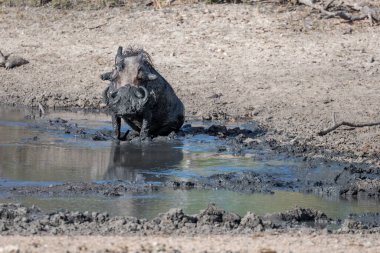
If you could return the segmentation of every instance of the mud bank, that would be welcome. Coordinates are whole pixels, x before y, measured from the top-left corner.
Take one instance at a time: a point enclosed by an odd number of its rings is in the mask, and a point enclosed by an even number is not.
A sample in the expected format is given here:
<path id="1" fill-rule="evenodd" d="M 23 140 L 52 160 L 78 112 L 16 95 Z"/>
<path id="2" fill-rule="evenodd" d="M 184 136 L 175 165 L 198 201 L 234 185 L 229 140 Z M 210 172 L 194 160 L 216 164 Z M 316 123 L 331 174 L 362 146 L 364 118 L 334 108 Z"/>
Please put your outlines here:
<path id="1" fill-rule="evenodd" d="M 20 54 L 31 63 L 8 71 L 1 67 L 2 83 L 0 90 L 1 101 L 8 104 L 35 106 L 39 103 L 49 108 L 66 107 L 99 108 L 101 93 L 107 84 L 100 81 L 99 74 L 109 71 L 113 63 L 115 49 L 120 45 L 136 44 L 144 47 L 152 56 L 156 66 L 184 102 L 189 119 L 235 120 L 252 119 L 268 126 L 271 131 L 268 136 L 280 144 L 297 142 L 300 148 L 325 147 L 327 151 L 317 155 L 330 155 L 334 159 L 337 152 L 344 152 L 348 160 L 355 160 L 379 165 L 379 151 L 380 135 L 377 127 L 354 129 L 343 127 L 325 136 L 317 136 L 318 132 L 332 125 L 332 113 L 338 121 L 364 122 L 379 121 L 379 42 L 378 38 L 379 26 L 370 27 L 365 21 L 351 24 L 337 19 L 320 19 L 318 15 L 307 8 L 273 4 L 242 5 L 238 4 L 207 5 L 203 4 L 177 5 L 157 10 L 144 5 L 140 8 L 116 8 L 97 10 L 57 10 L 50 8 L 9 8 L 3 4 L 0 18 L 3 35 L 0 40 L 2 52 Z"/>
<path id="2" fill-rule="evenodd" d="M 328 183 L 320 181 L 317 181 L 312 184 L 310 188 L 305 191 L 316 193 L 320 195 L 329 196 L 338 195 L 344 198 L 354 198 L 358 199 L 363 198 L 375 198 L 379 199 L 380 195 L 380 189 L 379 168 L 362 168 L 351 165 L 347 167 L 344 167 L 342 171 L 332 180 Z"/>
<path id="3" fill-rule="evenodd" d="M 263 193 L 272 193 L 276 190 L 291 191 L 297 191 L 316 194 L 325 197 L 338 197 L 346 199 L 380 199 L 380 191 L 379 168 L 362 168 L 351 165 L 347 166 L 341 165 L 342 169 L 334 178 L 320 178 L 314 179 L 311 177 L 306 178 L 304 177 L 294 178 L 291 180 L 285 180 L 269 174 L 259 174 L 251 172 L 241 173 L 218 174 L 196 181 L 177 181 L 169 182 L 165 185 L 171 186 L 175 189 L 225 189 L 239 192 L 254 193 L 262 192 Z"/>
<path id="4" fill-rule="evenodd" d="M 186 124 L 176 133 L 172 132 L 169 136 L 159 136 L 149 140 L 152 141 L 171 141 L 179 137 L 189 137 L 198 134 L 203 134 L 213 136 L 215 136 L 233 141 L 230 137 L 236 137 L 237 144 L 241 144 L 240 150 L 254 142 L 254 140 L 243 142 L 248 138 L 256 138 L 265 134 L 265 128 L 254 122 L 248 122 L 250 129 L 246 129 L 238 127 L 229 128 L 224 125 L 212 125 L 209 127 L 200 126 L 194 127 L 190 124 Z M 83 127 L 79 127 L 75 121 L 70 121 L 60 118 L 56 118 L 52 119 L 40 120 L 35 124 L 30 127 L 60 131 L 66 134 L 74 135 L 83 139 L 90 139 L 96 141 L 114 140 L 112 136 L 112 131 L 108 130 L 98 131 L 94 132 L 87 128 Z M 126 141 L 137 143 L 140 141 L 137 135 L 126 135 Z M 235 145 L 237 149 L 239 145 Z M 247 145 L 242 145 L 243 143 Z"/>
<path id="5" fill-rule="evenodd" d="M 67 197 L 71 196 L 88 195 L 95 195 L 100 194 L 106 196 L 115 196 L 113 197 L 121 196 L 126 192 L 130 193 L 147 192 L 157 191 L 160 187 L 159 186 L 145 183 L 139 183 L 124 181 L 105 183 L 85 183 L 81 182 L 77 183 L 67 183 L 55 185 L 40 186 L 0 187 L 0 189 L 3 193 L 8 192 L 12 194 L 21 195 L 34 195 L 55 197 L 60 196 Z"/>
<path id="6" fill-rule="evenodd" d="M 189 179 L 186 181 L 181 181 L 175 180 L 157 184 L 152 184 L 148 182 L 132 182 L 124 180 L 120 180 L 109 182 L 95 182 L 91 183 L 77 182 L 69 182 L 56 185 L 34 186 L 1 186 L 0 189 L 4 194 L 8 193 L 14 196 L 33 196 L 66 197 L 75 196 L 98 195 L 114 197 L 119 197 L 131 193 L 156 192 L 167 189 L 180 190 L 225 190 L 243 193 L 266 193 L 270 194 L 276 191 L 291 191 L 308 193 L 312 193 L 322 197 L 338 197 L 342 199 L 357 200 L 363 200 L 372 199 L 379 200 L 380 196 L 380 183 L 377 173 L 373 173 L 371 169 L 360 169 L 354 166 L 349 167 L 344 167 L 340 173 L 334 178 L 327 178 L 314 180 L 306 178 L 295 178 L 290 181 L 281 179 L 273 175 L 267 174 L 260 174 L 252 172 L 246 172 L 222 174 L 217 174 L 207 177 L 203 177 L 199 179 Z M 357 172 L 358 170 L 363 172 L 361 173 Z"/>
<path id="7" fill-rule="evenodd" d="M 379 213 L 372 213 L 351 215 L 342 221 L 332 219 L 322 212 L 311 209 L 298 208 L 288 211 L 260 216 L 250 212 L 242 217 L 237 214 L 229 212 L 212 205 L 194 215 L 185 214 L 181 209 L 170 209 L 167 213 L 162 213 L 151 220 L 117 216 L 111 217 L 106 213 L 100 213 L 88 211 L 84 212 L 72 212 L 64 210 L 46 213 L 41 211 L 36 207 L 26 207 L 19 204 L 0 204 L 0 235 L 109 235 L 158 235 L 163 234 L 167 235 L 224 234 L 249 234 L 253 232 L 273 231 L 282 232 L 296 231 L 303 229 L 328 233 L 372 233 L 380 231 Z"/>
<path id="8" fill-rule="evenodd" d="M 273 230 L 273 229 L 282 231 L 302 227 L 324 227 L 328 224 L 334 224 L 338 222 L 328 218 L 325 214 L 315 210 L 298 208 L 284 213 L 270 214 L 263 216 L 259 216 L 252 213 L 247 213 L 243 218 L 236 214 L 227 212 L 210 204 L 206 209 L 195 215 L 184 214 L 182 210 L 178 209 L 171 209 L 166 213 L 160 214 L 155 218 L 151 220 L 139 219 L 131 217 L 109 217 L 108 213 L 86 212 L 78 212 L 60 211 L 49 213 L 43 213 L 36 207 L 29 208 L 18 204 L 0 204 L 0 234 L 5 235 L 17 234 L 24 235 L 40 234 L 83 235 L 107 235 L 130 234 L 216 234 L 243 233 L 249 233 L 255 231 Z M 364 228 L 364 225 L 350 225 L 350 229 L 357 228 Z M 374 223 L 371 229 L 375 229 L 378 225 Z"/>
<path id="9" fill-rule="evenodd" d="M 378 162 L 380 159 L 379 153 L 368 153 L 359 155 L 355 152 L 351 150 L 329 149 L 323 146 L 316 146 L 301 140 L 296 137 L 291 140 L 281 140 L 273 136 L 279 134 L 279 132 L 270 128 L 266 124 L 250 120 L 252 121 L 244 121 L 250 128 L 228 127 L 228 124 L 213 124 L 213 121 L 203 121 L 204 124 L 211 125 L 210 127 L 198 126 L 196 127 L 192 126 L 191 121 L 184 125 L 177 134 L 173 133 L 167 137 L 158 137 L 151 140 L 154 141 L 169 141 L 181 137 L 189 137 L 198 134 L 203 134 L 217 137 L 224 140 L 226 144 L 218 146 L 220 152 L 227 151 L 231 151 L 236 155 L 245 155 L 245 150 L 254 149 L 270 149 L 279 153 L 285 154 L 289 157 L 299 157 L 305 160 L 309 159 L 314 160 L 319 159 L 319 161 L 333 161 L 349 164 L 362 164 L 368 167 L 378 167 Z M 88 129 L 81 127 L 74 121 L 70 121 L 60 118 L 56 118 L 38 122 L 34 127 L 58 130 L 70 134 L 86 139 L 101 141 L 112 140 L 112 131 L 108 130 L 93 132 Z M 128 135 L 126 141 L 131 142 L 138 143 L 139 139 L 132 135 Z"/>
<path id="10" fill-rule="evenodd" d="M 50 192 L 59 194 L 76 192 L 89 193 L 101 193 L 106 195 L 117 196 L 129 191 L 135 192 L 152 191 L 165 187 L 176 189 L 223 189 L 249 193 L 257 192 L 270 193 L 275 190 L 298 191 L 317 194 L 321 196 L 331 196 L 352 199 L 380 198 L 380 168 L 372 163 L 360 162 L 354 158 L 347 160 L 349 153 L 336 151 L 332 152 L 322 147 L 312 147 L 304 145 L 296 141 L 292 143 L 280 143 L 270 138 L 269 130 L 263 126 L 252 121 L 244 123 L 249 127 L 245 128 L 215 124 L 208 127 L 185 124 L 178 133 L 173 133 L 168 136 L 160 136 L 141 143 L 139 137 L 134 135 L 128 135 L 126 143 L 130 143 L 144 146 L 159 142 L 166 143 L 175 143 L 181 140 L 191 139 L 196 135 L 204 135 L 213 136 L 218 139 L 217 152 L 222 154 L 227 153 L 238 157 L 250 153 L 256 159 L 266 159 L 281 156 L 285 159 L 290 159 L 296 161 L 302 161 L 304 170 L 309 171 L 324 166 L 326 170 L 337 171 L 332 177 L 315 177 L 295 174 L 292 179 L 284 178 L 267 173 L 245 172 L 222 174 L 216 174 L 206 177 L 195 179 L 191 178 L 185 181 L 170 181 L 163 184 L 154 186 L 128 182 L 122 182 L 103 184 L 77 184 L 69 183 L 62 186 L 42 187 L 26 187 L 16 188 L 11 191 L 23 194 Z M 111 130 L 94 131 L 85 127 L 79 127 L 77 123 L 60 118 L 39 120 L 33 127 L 41 129 L 47 129 L 77 137 L 82 139 L 98 141 L 109 141 L 113 139 Z"/>

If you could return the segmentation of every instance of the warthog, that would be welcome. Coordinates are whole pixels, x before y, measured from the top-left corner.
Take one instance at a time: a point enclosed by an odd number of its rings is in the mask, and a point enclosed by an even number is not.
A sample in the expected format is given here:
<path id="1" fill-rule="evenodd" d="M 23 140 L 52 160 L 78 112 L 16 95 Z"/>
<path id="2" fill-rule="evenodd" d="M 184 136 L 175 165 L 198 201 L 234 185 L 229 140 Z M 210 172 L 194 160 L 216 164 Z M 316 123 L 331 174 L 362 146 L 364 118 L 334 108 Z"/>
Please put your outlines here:
<path id="1" fill-rule="evenodd" d="M 115 61 L 115 66 L 113 71 L 101 75 L 102 80 L 109 80 L 111 83 L 103 93 L 104 100 L 108 105 L 112 99 L 111 94 L 121 99 L 110 106 L 112 111 L 118 111 L 120 114 L 113 114 L 112 119 L 115 137 L 120 139 L 120 132 L 121 118 L 123 118 L 129 126 L 140 134 L 140 138 L 144 139 L 151 136 L 163 135 L 167 135 L 174 131 L 178 131 L 184 122 L 184 105 L 177 96 L 169 83 L 154 69 L 151 58 L 148 53 L 141 49 L 137 49 L 130 47 L 123 52 L 122 47 L 119 47 L 116 54 Z M 121 104 L 130 100 L 130 94 L 125 90 L 120 88 L 125 86 L 144 87 L 148 92 L 148 97 L 144 105 L 141 113 L 131 114 L 121 114 L 122 111 L 129 107 Z"/>
<path id="2" fill-rule="evenodd" d="M 144 107 L 148 100 L 149 92 L 143 87 L 138 87 L 127 85 L 121 87 L 109 95 L 107 103 L 114 117 L 119 118 L 123 118 L 127 122 L 132 122 L 131 126 L 134 131 L 139 131 L 139 129 L 133 127 L 139 126 L 139 122 L 143 122 Z M 115 136 L 119 139 L 123 139 L 127 136 L 121 137 L 120 134 L 120 124 L 118 125 L 116 119 L 113 123 L 113 128 L 117 130 L 118 136 Z"/>

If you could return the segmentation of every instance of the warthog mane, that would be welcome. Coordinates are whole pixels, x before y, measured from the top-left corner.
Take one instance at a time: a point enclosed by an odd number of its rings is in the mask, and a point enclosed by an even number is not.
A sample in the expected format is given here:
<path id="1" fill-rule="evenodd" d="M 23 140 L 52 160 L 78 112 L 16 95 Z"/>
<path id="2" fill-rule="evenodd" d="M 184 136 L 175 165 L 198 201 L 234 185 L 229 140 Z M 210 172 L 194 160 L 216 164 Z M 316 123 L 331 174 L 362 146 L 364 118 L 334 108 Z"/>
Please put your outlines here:
<path id="1" fill-rule="evenodd" d="M 151 57 L 149 53 L 147 53 L 144 49 L 137 47 L 132 46 L 128 46 L 124 51 L 123 53 L 123 57 L 125 58 L 129 57 L 133 57 L 137 56 L 142 55 L 142 60 L 146 63 L 154 67 L 154 65 Z"/>

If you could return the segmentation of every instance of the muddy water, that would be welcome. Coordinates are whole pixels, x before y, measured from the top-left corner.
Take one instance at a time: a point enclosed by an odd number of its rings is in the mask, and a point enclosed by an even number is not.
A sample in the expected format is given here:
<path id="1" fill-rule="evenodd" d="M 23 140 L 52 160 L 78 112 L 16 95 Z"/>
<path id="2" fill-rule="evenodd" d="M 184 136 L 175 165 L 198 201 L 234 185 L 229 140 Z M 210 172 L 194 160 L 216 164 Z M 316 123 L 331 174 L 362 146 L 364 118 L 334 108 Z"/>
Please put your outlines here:
<path id="1" fill-rule="evenodd" d="M 106 212 L 112 215 L 119 215 L 150 219 L 156 217 L 158 213 L 162 213 L 166 212 L 171 208 L 182 208 L 185 213 L 192 214 L 199 213 L 199 210 L 205 209 L 209 203 L 215 203 L 218 207 L 243 215 L 250 211 L 260 215 L 267 213 L 281 212 L 292 209 L 296 207 L 306 207 L 321 210 L 327 214 L 330 218 L 344 218 L 351 213 L 379 212 L 380 210 L 378 203 L 371 201 L 348 201 L 336 199 L 323 199 L 314 195 L 295 192 L 289 192 L 279 191 L 272 194 L 263 194 L 259 193 L 251 194 L 245 194 L 221 190 L 190 190 L 186 191 L 182 190 L 164 190 L 153 193 L 141 193 L 129 194 L 119 197 L 108 197 L 88 196 L 52 198 L 40 197 L 13 197 L 0 199 L 3 202 L 13 202 L 17 201 L 29 206 L 35 205 L 49 211 L 53 211 L 59 209 L 65 209 L 78 211 L 95 210 L 98 212 Z"/>
<path id="2" fill-rule="evenodd" d="M 44 185 L 59 184 L 63 182 L 113 182 L 118 179 L 139 182 L 160 183 L 169 180 L 184 180 L 204 177 L 221 173 L 251 171 L 268 173 L 284 180 L 292 181 L 296 177 L 333 177 L 337 173 L 334 168 L 322 165 L 314 171 L 306 170 L 302 161 L 289 159 L 261 157 L 254 151 L 238 158 L 227 152 L 218 152 L 219 140 L 212 136 L 198 135 L 168 143 L 164 142 L 142 145 L 123 143 L 117 146 L 110 141 L 96 141 L 83 139 L 74 135 L 35 126 L 44 119 L 30 117 L 34 112 L 27 109 L 0 107 L 0 186 L 15 187 L 22 185 Z M 251 211 L 261 214 L 288 210 L 296 206 L 316 208 L 333 217 L 344 217 L 348 214 L 375 211 L 380 211 L 380 204 L 375 201 L 348 201 L 337 198 L 331 199 L 295 192 L 277 191 L 273 194 L 244 194 L 221 190 L 174 190 L 166 189 L 151 193 L 128 193 L 120 197 L 92 196 L 49 197 L 45 196 L 20 196 L 0 192 L 0 202 L 19 202 L 29 205 L 36 205 L 47 210 L 54 210 L 62 208 L 73 210 L 105 211 L 113 215 L 129 215 L 139 217 L 151 218 L 174 207 L 182 208 L 188 213 L 196 213 L 212 202 L 225 209 L 242 214 Z M 50 118 L 61 117 L 93 131 L 110 128 L 109 116 L 100 113 L 66 112 L 50 112 L 46 117 Z"/>

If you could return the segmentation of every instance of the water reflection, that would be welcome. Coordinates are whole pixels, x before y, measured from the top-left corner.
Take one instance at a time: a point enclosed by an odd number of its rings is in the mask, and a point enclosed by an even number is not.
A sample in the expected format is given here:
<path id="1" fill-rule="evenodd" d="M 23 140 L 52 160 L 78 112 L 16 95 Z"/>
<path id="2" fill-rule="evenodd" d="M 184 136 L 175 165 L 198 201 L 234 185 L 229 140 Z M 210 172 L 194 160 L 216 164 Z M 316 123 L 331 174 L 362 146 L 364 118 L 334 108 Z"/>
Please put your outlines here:
<path id="1" fill-rule="evenodd" d="M 174 143 L 162 143 L 155 143 L 147 145 L 141 144 L 124 143 L 120 145 L 113 145 L 111 149 L 109 163 L 107 170 L 104 175 L 104 180 L 114 180 L 116 179 L 121 180 L 138 181 L 142 179 L 145 179 L 149 181 L 161 181 L 155 173 L 145 173 L 148 172 L 159 172 L 162 170 L 175 169 L 179 168 L 181 163 L 183 160 L 183 153 L 181 148 L 182 144 L 180 143 L 172 144 Z"/>
<path id="2" fill-rule="evenodd" d="M 254 151 L 253 156 L 237 157 L 227 152 L 219 153 L 217 148 L 219 139 L 205 135 L 199 135 L 173 143 L 154 143 L 147 145 L 139 145 L 128 143 L 114 145 L 110 142 L 95 142 L 57 131 L 46 131 L 46 129 L 31 128 L 31 112 L 26 109 L 5 109 L 0 106 L 0 185 L 6 183 L 10 186 L 14 183 L 27 185 L 31 183 L 46 184 L 53 181 L 75 181 L 118 180 L 159 182 L 174 177 L 183 180 L 221 173 L 252 171 L 269 174 L 278 179 L 291 181 L 298 178 L 304 180 L 333 179 L 342 166 L 337 167 L 321 164 L 315 169 L 308 168 L 306 163 L 290 159 L 283 159 L 276 155 L 269 160 Z M 0 190 L 0 201 L 20 202 L 31 205 L 35 204 L 47 210 L 55 210 L 60 207 L 76 210 L 108 211 L 112 214 L 129 215 L 140 217 L 152 217 L 173 207 L 180 207 L 189 213 L 196 213 L 210 202 L 214 202 L 220 207 L 243 214 L 247 211 L 253 211 L 259 214 L 286 210 L 295 206 L 310 207 L 324 211 L 333 216 L 341 217 L 351 212 L 380 211 L 380 206 L 377 201 L 343 201 L 339 199 L 322 199 L 316 196 L 292 192 L 277 192 L 273 195 L 253 194 L 241 194 L 225 191 L 185 191 L 164 189 L 163 191 L 151 193 L 129 193 L 121 197 L 115 198 L 104 196 L 84 196 L 80 195 L 60 198 L 47 198 L 36 196 L 6 196 Z M 85 114 L 68 112 L 52 112 L 49 117 L 61 117 L 68 120 L 73 119 L 82 127 L 94 131 L 111 128 L 103 114 Z"/>
<path id="3" fill-rule="evenodd" d="M 36 181 L 40 182 L 47 181 L 86 181 L 101 180 L 104 170 L 108 163 L 109 151 L 104 149 L 95 150 L 93 149 L 71 148 L 70 149 L 54 145 L 27 145 L 0 145 L 0 178 L 25 181 Z"/>

